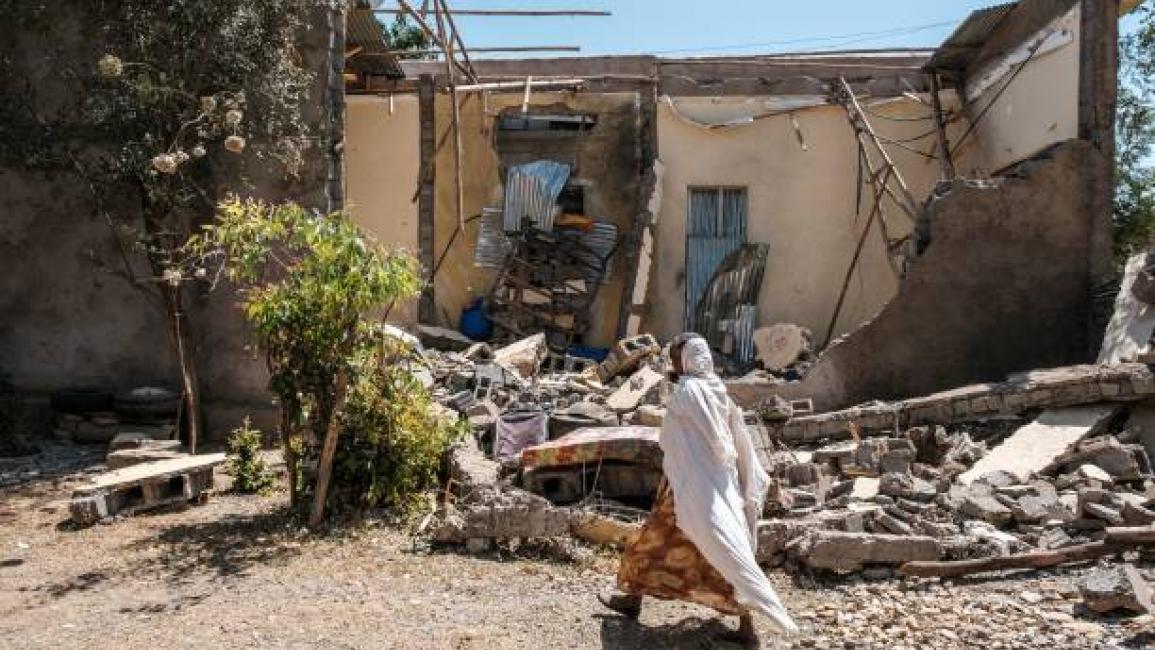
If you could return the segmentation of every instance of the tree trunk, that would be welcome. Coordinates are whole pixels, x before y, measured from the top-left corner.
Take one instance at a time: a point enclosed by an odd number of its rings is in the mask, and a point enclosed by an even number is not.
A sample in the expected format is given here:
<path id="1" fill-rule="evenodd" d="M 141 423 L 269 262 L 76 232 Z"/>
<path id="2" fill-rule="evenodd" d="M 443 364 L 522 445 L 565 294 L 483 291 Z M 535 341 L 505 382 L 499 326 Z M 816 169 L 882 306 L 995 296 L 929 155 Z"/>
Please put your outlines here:
<path id="1" fill-rule="evenodd" d="M 184 308 L 182 288 L 178 286 L 167 286 L 165 305 L 169 320 L 181 376 L 182 394 L 188 426 L 188 446 L 190 454 L 195 454 L 201 430 L 201 406 L 198 373 L 195 360 L 195 347 Z"/>
<path id="2" fill-rule="evenodd" d="M 321 455 L 319 461 L 317 479 L 308 525 L 310 529 L 316 530 L 323 523 L 325 504 L 330 481 L 332 466 L 341 426 L 341 417 L 346 397 L 348 379 L 343 371 L 336 378 L 334 393 L 333 406 L 329 413 Z"/>
<path id="3" fill-rule="evenodd" d="M 295 510 L 299 503 L 300 497 L 298 490 L 298 473 L 299 461 L 294 446 L 294 440 L 297 434 L 297 428 L 294 422 L 299 413 L 299 404 L 294 400 L 281 397 L 280 409 L 281 413 L 281 440 L 288 476 L 290 499 L 290 506 Z"/>

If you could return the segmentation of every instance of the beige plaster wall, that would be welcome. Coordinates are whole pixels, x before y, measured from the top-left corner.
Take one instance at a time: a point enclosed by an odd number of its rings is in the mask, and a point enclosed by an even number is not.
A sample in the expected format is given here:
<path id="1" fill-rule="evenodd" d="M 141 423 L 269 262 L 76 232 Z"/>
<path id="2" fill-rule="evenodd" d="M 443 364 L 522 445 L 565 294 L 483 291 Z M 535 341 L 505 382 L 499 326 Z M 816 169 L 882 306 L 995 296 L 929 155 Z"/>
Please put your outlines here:
<path id="1" fill-rule="evenodd" d="M 990 175 L 1012 164 L 1033 156 L 1053 144 L 1076 138 L 1078 133 L 1078 103 L 1080 10 L 1079 4 L 1010 52 L 1008 56 L 1029 52 L 1036 39 L 1053 32 L 1054 49 L 1047 45 L 1042 46 L 1017 74 L 1006 69 L 1004 56 L 969 72 L 967 80 L 969 101 L 966 113 L 974 121 L 985 111 L 985 115 L 977 124 L 973 136 L 963 143 L 963 151 L 976 163 L 968 171 L 973 175 Z M 983 78 L 993 72 L 995 76 L 980 92 L 976 93 Z"/>
<path id="2" fill-rule="evenodd" d="M 346 110 L 345 169 L 346 195 L 355 223 L 390 248 L 403 248 L 419 256 L 418 227 L 418 204 L 411 200 L 417 186 L 420 163 L 418 98 L 414 95 L 396 95 L 391 98 L 387 96 L 349 96 Z M 417 317 L 416 298 L 406 304 L 396 307 L 390 315 L 390 320 L 408 323 L 415 322 Z"/>
<path id="3" fill-rule="evenodd" d="M 694 186 L 745 186 L 748 194 L 748 241 L 768 243 L 770 250 L 759 304 L 758 325 L 787 321 L 808 327 L 821 339 L 830 323 L 838 294 L 870 206 L 870 189 L 864 186 L 862 215 L 856 211 L 857 153 L 854 135 L 841 106 L 825 105 L 794 111 L 802 144 L 788 114 L 775 115 L 740 126 L 708 130 L 687 122 L 664 102 L 659 103 L 659 158 L 665 166 L 653 272 L 643 327 L 661 336 L 670 337 L 683 327 L 687 189 Z M 893 296 L 898 284 L 886 261 L 881 236 L 870 233 L 834 335 L 849 332 L 878 312 Z M 871 120 L 880 135 L 894 139 L 913 138 L 933 130 L 929 109 L 919 102 L 905 98 L 870 104 Z M 925 198 L 939 175 L 938 162 L 895 146 L 887 147 L 918 200 Z M 907 233 L 914 224 L 889 201 L 885 202 L 885 218 L 892 236 Z M 679 99 L 679 114 L 723 115 L 716 106 L 695 110 Z M 907 145 L 922 152 L 933 153 L 935 142 L 931 134 Z M 750 107 L 749 99 L 731 98 L 733 102 Z M 951 127 L 956 134 L 961 123 Z"/>

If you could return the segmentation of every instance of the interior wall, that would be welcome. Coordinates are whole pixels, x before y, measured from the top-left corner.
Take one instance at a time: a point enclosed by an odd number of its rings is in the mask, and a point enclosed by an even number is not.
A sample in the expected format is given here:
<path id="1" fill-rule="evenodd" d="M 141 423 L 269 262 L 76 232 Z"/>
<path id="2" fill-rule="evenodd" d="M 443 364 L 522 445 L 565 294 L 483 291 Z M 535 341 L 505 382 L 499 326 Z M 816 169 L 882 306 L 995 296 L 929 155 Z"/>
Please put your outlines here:
<path id="1" fill-rule="evenodd" d="M 899 399 L 932 393 L 976 382 L 1000 380 L 1012 372 L 1085 362 L 1088 358 L 1087 327 L 1091 270 L 1086 263 L 1095 225 L 1090 211 L 1091 187 L 1080 181 L 1087 169 L 1103 163 L 1102 155 L 1084 141 L 1073 140 L 1015 168 L 1013 173 L 992 182 L 955 181 L 947 193 L 932 202 L 934 236 L 925 252 L 914 261 L 896 296 L 877 317 L 829 347 L 801 381 L 775 385 L 750 381 L 729 382 L 730 394 L 741 404 L 751 406 L 772 393 L 789 399 L 810 397 L 819 411 L 843 408 L 874 399 Z"/>
<path id="2" fill-rule="evenodd" d="M 621 235 L 629 232 L 639 210 L 638 112 L 636 93 L 589 94 L 566 92 L 533 92 L 529 109 L 548 112 L 559 103 L 571 110 L 598 114 L 598 125 L 576 137 L 577 170 L 570 180 L 587 183 L 585 198 L 587 216 L 616 224 Z M 490 95 L 483 100 L 477 92 L 463 96 L 460 107 L 462 133 L 464 218 L 478 215 L 485 206 L 501 207 L 502 181 L 499 172 L 500 165 L 494 145 L 494 119 L 504 108 L 522 106 L 523 92 Z M 496 273 L 473 265 L 478 229 L 477 221 L 466 224 L 465 235 L 455 238 L 435 279 L 434 290 L 438 322 L 454 327 L 461 312 L 475 296 L 488 295 Z M 436 184 L 434 247 L 435 259 L 444 254 L 457 226 L 454 149 L 450 130 L 448 141 L 436 157 Z M 615 340 L 624 276 L 619 262 L 617 271 L 601 286 L 592 314 L 592 327 L 584 342 L 591 345 L 608 346 Z M 435 138 L 439 142 L 451 127 L 451 100 L 444 94 L 437 95 L 435 110 Z"/>
<path id="3" fill-rule="evenodd" d="M 419 255 L 418 232 L 418 204 L 412 200 L 417 186 L 420 167 L 418 97 L 412 93 L 389 97 L 360 95 L 347 97 L 345 140 L 345 175 L 347 206 L 358 226 L 389 248 L 404 249 L 415 256 Z M 417 298 L 395 307 L 389 320 L 404 323 L 414 323 L 417 318 Z"/>
<path id="4" fill-rule="evenodd" d="M 976 120 L 975 132 L 962 147 L 981 150 L 968 152 L 975 164 L 960 170 L 974 176 L 990 175 L 1012 164 L 1031 157 L 1053 144 L 1078 137 L 1080 29 L 1080 5 L 1073 7 L 1048 23 L 1045 27 L 1022 40 L 1000 47 L 1000 54 L 973 67 L 966 75 L 969 119 Z M 1007 67 L 1008 56 L 1014 61 L 1023 61 L 1041 37 L 1051 32 L 1055 50 L 1045 43 L 1021 69 Z M 989 81 L 984 78 L 994 75 Z"/>
<path id="5" fill-rule="evenodd" d="M 748 241 L 768 244 L 770 248 L 759 304 L 758 326 L 788 321 L 811 329 L 818 338 L 824 335 L 829 325 L 844 278 L 871 204 L 870 186 L 863 183 L 861 215 L 855 205 L 858 192 L 857 145 L 844 108 L 830 104 L 796 109 L 797 132 L 789 114 L 781 114 L 733 127 L 709 129 L 688 122 L 685 116 L 726 121 L 765 105 L 759 98 L 698 99 L 699 106 L 678 98 L 678 114 L 665 102 L 659 102 L 659 157 L 665 168 L 649 305 L 642 327 L 664 337 L 674 336 L 683 326 L 688 187 L 699 186 L 744 186 L 748 196 Z M 886 260 L 881 236 L 871 233 L 868 238 L 834 334 L 849 332 L 879 311 L 894 295 L 898 283 Z M 904 146 L 932 154 L 935 146 L 930 108 L 910 98 L 867 103 L 872 125 L 881 136 L 896 140 L 914 139 Z M 923 200 L 940 175 L 938 162 L 898 146 L 886 145 L 917 200 Z M 885 219 L 891 236 L 902 236 L 913 227 L 911 220 L 888 199 L 884 201 Z M 956 136 L 963 124 L 960 120 L 950 128 Z M 731 104 L 728 113 L 719 104 Z"/>

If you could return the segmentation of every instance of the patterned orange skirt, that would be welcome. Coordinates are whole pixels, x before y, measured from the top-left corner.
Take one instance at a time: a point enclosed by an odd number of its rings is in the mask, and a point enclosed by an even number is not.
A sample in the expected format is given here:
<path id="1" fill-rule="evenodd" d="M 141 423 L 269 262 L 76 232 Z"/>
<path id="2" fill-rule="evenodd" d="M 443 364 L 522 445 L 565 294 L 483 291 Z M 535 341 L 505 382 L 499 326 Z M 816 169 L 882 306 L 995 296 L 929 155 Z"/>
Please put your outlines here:
<path id="1" fill-rule="evenodd" d="M 663 480 L 651 513 L 636 539 L 625 547 L 617 577 L 618 588 L 624 593 L 691 602 L 710 607 L 725 615 L 740 615 L 746 613 L 746 609 L 735 601 L 733 587 L 713 568 L 696 547 L 677 526 L 673 494 L 667 483 Z"/>

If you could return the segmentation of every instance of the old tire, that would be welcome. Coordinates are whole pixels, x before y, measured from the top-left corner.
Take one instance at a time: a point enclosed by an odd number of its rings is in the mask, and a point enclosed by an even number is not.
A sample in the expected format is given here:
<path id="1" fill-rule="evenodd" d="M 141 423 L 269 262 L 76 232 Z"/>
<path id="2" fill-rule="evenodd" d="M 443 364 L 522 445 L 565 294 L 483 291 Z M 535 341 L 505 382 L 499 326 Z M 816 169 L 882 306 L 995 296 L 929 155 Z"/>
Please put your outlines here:
<path id="1" fill-rule="evenodd" d="M 112 409 L 113 397 L 111 393 L 97 388 L 81 387 L 77 387 L 59 390 L 52 393 L 50 397 L 50 404 L 54 411 L 65 413 L 80 414 L 99 412 L 107 412 Z"/>
<path id="2" fill-rule="evenodd" d="M 118 393 L 115 397 L 113 405 L 115 413 L 125 422 L 140 423 L 150 423 L 165 422 L 175 420 L 179 412 L 182 402 L 180 393 L 166 388 L 149 386 L 145 386 Z"/>

